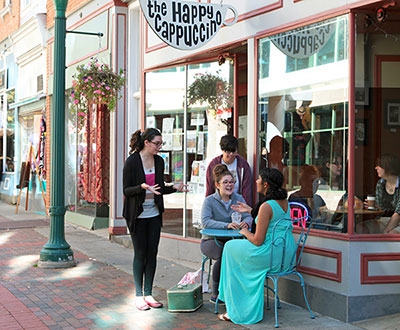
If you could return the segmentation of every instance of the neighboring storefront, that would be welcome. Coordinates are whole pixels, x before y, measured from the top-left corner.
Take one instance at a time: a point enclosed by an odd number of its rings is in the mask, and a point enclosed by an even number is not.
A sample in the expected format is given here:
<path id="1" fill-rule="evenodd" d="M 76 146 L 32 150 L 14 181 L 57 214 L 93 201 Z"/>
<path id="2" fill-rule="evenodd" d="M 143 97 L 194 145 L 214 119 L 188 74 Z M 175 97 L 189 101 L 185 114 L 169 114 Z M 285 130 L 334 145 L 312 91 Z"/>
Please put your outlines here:
<path id="1" fill-rule="evenodd" d="M 45 6 L 37 6 L 29 9 L 24 5 L 21 12 L 21 25 L 4 43 L 5 51 L 1 59 L 3 70 L 0 74 L 4 89 L 2 100 L 2 156 L 5 160 L 2 164 L 2 182 L 0 187 L 1 199 L 15 204 L 19 197 L 30 210 L 45 212 L 45 193 L 46 185 L 44 151 L 46 129 L 45 116 L 46 84 L 45 80 L 47 55 L 46 51 L 47 33 L 45 29 Z M 29 163 L 29 168 L 26 172 L 24 178 L 29 182 L 25 185 L 22 180 L 23 174 L 23 163 Z M 28 202 L 25 201 L 28 195 Z"/>
<path id="2" fill-rule="evenodd" d="M 400 32 L 396 24 L 399 6 L 385 1 L 350 1 L 339 7 L 332 3 L 313 1 L 254 1 L 250 3 L 232 0 L 228 3 L 237 9 L 238 23 L 220 29 L 214 38 L 200 48 L 190 51 L 183 51 L 164 45 L 143 21 L 143 88 L 139 94 L 143 112 L 128 115 L 128 127 L 156 127 L 162 131 L 164 144 L 161 153 L 166 163 L 165 172 L 170 181 L 185 181 L 191 188 L 189 193 L 166 196 L 166 207 L 161 254 L 167 249 L 169 257 L 191 258 L 187 247 L 190 242 L 198 242 L 201 204 L 204 197 L 205 170 L 209 160 L 220 153 L 219 140 L 222 135 L 232 133 L 240 139 L 239 154 L 247 158 L 254 171 L 254 181 L 260 167 L 277 167 L 284 173 L 289 194 L 306 186 L 313 194 L 306 198 L 314 224 L 303 258 L 302 271 L 305 275 L 311 308 L 318 312 L 349 322 L 400 311 L 396 303 L 400 296 L 399 254 L 400 236 L 373 233 L 374 224 L 364 226 L 382 215 L 372 210 L 366 213 L 354 208 L 352 203 L 359 198 L 362 202 L 367 195 L 374 192 L 378 178 L 375 170 L 376 158 L 387 153 L 399 154 L 394 141 L 399 140 L 399 104 L 397 98 L 400 86 L 399 74 L 400 46 L 397 40 Z M 207 102 L 193 102 L 187 97 L 200 74 L 233 87 L 233 103 L 214 108 Z M 301 305 L 301 292 L 288 280 L 280 298 Z M 133 1 L 129 6 L 129 20 L 138 17 L 138 3 Z M 227 19 L 233 18 L 232 13 L 227 13 Z"/>
<path id="3" fill-rule="evenodd" d="M 110 110 L 104 105 L 93 105 L 79 111 L 72 107 L 71 93 L 73 93 L 78 73 L 77 67 L 100 66 L 106 66 L 118 72 L 122 68 L 125 72 L 126 58 L 125 32 L 126 34 L 125 6 L 116 7 L 111 3 L 105 3 L 99 7 L 90 3 L 83 6 L 68 17 L 66 43 L 66 97 L 65 101 L 66 135 L 65 152 L 66 156 L 65 173 L 65 196 L 66 212 L 65 219 L 69 222 L 92 229 L 120 227 L 125 223 L 115 217 L 116 209 L 117 191 L 121 190 L 118 183 L 120 174 L 116 172 L 115 168 L 120 167 L 124 157 L 121 152 L 127 138 L 126 130 L 123 126 L 125 122 L 125 90 L 121 90 L 122 99 L 118 103 L 115 109 Z M 49 93 L 51 99 L 53 91 L 50 84 Z M 54 78 L 51 74 L 49 82 Z M 49 44 L 53 46 L 53 39 Z M 127 232 L 124 227 L 123 233 Z M 49 58 L 54 59 L 51 54 Z"/>

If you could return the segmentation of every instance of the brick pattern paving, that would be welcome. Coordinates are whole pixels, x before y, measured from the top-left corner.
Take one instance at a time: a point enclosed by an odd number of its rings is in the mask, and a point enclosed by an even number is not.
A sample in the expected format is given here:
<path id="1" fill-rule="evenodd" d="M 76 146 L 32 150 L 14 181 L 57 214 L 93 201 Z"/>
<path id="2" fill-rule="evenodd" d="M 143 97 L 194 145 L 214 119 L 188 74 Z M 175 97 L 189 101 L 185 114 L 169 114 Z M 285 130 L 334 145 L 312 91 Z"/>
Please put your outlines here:
<path id="1" fill-rule="evenodd" d="M 134 303 L 134 288 L 131 276 L 115 268 L 92 259 L 78 251 L 74 251 L 74 256 L 77 266 L 69 269 L 46 269 L 37 267 L 40 251 L 48 240 L 33 229 L 17 229 L 10 231 L 0 231 L 0 279 L 0 329 L 53 329 L 132 329 L 136 330 L 163 329 L 187 330 L 192 329 L 244 329 L 243 327 L 227 322 L 219 321 L 213 311 L 214 306 L 207 302 L 198 311 L 191 313 L 169 313 L 167 307 L 141 312 L 136 309 Z M 166 290 L 155 288 L 153 292 L 156 298 L 167 304 Z"/>

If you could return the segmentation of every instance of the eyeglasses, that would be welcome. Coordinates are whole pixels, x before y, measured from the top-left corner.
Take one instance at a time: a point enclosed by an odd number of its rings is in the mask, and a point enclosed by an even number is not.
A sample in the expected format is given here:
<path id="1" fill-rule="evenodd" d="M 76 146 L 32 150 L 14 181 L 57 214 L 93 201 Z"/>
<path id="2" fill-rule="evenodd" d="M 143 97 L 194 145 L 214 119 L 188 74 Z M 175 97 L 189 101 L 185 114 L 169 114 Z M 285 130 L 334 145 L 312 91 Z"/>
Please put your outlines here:
<path id="1" fill-rule="evenodd" d="M 224 150 L 222 151 L 228 155 L 233 154 L 234 154 L 238 151 L 237 150 L 231 151 L 233 150 Z"/>
<path id="2" fill-rule="evenodd" d="M 235 181 L 225 181 L 221 182 L 222 184 L 226 186 L 227 185 L 231 185 L 229 184 L 234 185 L 235 183 Z"/>
<path id="3" fill-rule="evenodd" d="M 161 147 L 163 144 L 163 142 L 161 141 L 154 142 L 152 141 L 148 141 L 153 144 L 157 147 Z"/>

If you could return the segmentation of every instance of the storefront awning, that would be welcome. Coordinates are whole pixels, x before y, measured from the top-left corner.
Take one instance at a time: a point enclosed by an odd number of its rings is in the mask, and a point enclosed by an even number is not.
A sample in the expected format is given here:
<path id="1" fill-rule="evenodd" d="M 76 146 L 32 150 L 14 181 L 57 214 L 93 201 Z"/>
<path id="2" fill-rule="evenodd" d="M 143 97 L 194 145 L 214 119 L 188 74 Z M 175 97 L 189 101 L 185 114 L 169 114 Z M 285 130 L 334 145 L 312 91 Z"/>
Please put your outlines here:
<path id="1" fill-rule="evenodd" d="M 25 105 L 36 102 L 40 100 L 45 98 L 47 96 L 44 94 L 39 94 L 34 97 L 22 100 L 8 105 L 9 109 L 13 109 L 18 108 Z"/>

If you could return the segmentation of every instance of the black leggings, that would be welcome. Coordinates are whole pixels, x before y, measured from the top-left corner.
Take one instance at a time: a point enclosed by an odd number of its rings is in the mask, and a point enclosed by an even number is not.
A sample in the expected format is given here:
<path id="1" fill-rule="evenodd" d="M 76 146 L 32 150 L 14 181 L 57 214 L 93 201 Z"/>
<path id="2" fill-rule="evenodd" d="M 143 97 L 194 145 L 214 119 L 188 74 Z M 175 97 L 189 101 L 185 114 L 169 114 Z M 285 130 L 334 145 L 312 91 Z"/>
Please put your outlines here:
<path id="1" fill-rule="evenodd" d="M 161 220 L 160 215 L 156 217 L 143 219 L 138 219 L 136 226 L 136 233 L 130 233 L 134 249 L 133 266 L 133 272 L 134 282 L 136 289 L 136 296 L 143 296 L 143 277 L 144 279 L 144 296 L 152 295 L 152 288 L 156 269 L 158 248 L 160 239 L 161 225 Z"/>

